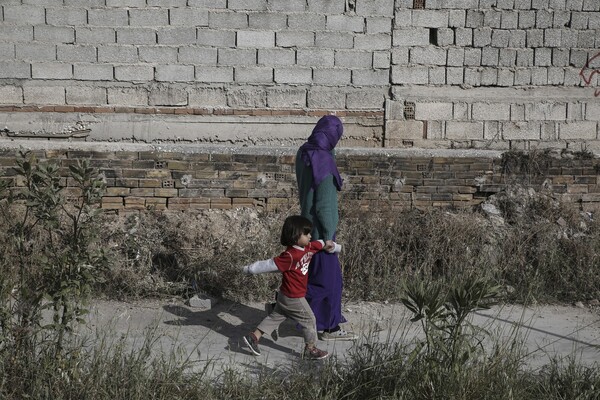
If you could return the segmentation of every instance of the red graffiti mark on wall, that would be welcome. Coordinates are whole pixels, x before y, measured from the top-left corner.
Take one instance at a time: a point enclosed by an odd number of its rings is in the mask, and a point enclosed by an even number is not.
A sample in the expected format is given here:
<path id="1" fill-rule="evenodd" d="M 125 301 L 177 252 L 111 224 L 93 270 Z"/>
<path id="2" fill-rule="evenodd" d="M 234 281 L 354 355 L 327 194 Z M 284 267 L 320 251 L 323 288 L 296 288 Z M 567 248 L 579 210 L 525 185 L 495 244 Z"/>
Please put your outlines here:
<path id="1" fill-rule="evenodd" d="M 600 52 L 599 52 L 587 61 L 584 67 L 580 71 L 579 75 L 581 76 L 584 81 L 586 85 L 590 85 L 592 83 L 592 79 L 596 74 L 600 74 L 600 66 L 597 68 L 592 67 L 594 61 L 597 60 L 599 65 L 600 65 Z M 594 96 L 596 97 L 600 96 L 600 89 L 595 89 Z"/>

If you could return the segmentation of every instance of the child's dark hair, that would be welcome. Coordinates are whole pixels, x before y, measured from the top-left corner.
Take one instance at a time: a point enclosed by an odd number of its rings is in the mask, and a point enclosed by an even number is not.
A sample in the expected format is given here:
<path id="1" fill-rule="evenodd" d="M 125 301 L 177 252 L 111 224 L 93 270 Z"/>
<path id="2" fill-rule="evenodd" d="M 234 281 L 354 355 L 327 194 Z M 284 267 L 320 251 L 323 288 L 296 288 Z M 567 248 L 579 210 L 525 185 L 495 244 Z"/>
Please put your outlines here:
<path id="1" fill-rule="evenodd" d="M 281 233 L 281 244 L 285 246 L 291 246 L 297 244 L 298 240 L 302 234 L 307 234 L 311 232 L 312 228 L 312 224 L 310 220 L 302 216 L 297 215 L 293 215 L 286 218 L 283 225 Z"/>

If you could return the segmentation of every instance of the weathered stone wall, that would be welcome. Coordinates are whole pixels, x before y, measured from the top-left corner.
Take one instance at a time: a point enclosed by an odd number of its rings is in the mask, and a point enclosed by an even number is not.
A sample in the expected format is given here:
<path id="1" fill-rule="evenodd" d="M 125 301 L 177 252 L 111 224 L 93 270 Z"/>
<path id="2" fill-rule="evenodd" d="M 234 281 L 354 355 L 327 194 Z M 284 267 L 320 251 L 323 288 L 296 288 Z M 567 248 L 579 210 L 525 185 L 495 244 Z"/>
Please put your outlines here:
<path id="1" fill-rule="evenodd" d="M 118 147 L 88 143 L 65 146 L 34 141 L 23 141 L 0 147 L 0 176 L 16 187 L 22 185 L 13 170 L 18 151 L 26 148 L 34 152 L 39 159 L 54 162 L 64 167 L 62 172 L 67 176 L 67 166 L 81 159 L 88 159 L 106 181 L 107 191 L 102 200 L 102 208 L 122 212 L 154 209 L 172 211 L 245 207 L 257 207 L 268 211 L 298 209 L 297 190 L 294 171 L 295 148 L 236 147 L 184 145 L 144 145 L 122 144 Z M 512 161 L 497 151 L 484 150 L 344 149 L 337 151 L 337 162 L 345 182 L 340 195 L 344 206 L 365 208 L 374 212 L 389 209 L 448 207 L 472 208 L 513 182 L 525 183 L 536 190 L 543 190 L 569 203 L 579 204 L 582 210 L 595 211 L 600 205 L 599 160 L 571 154 L 567 157 L 543 155 L 531 162 L 516 152 Z M 73 194 L 74 186 L 67 178 L 62 182 L 68 193 Z"/>
<path id="2" fill-rule="evenodd" d="M 600 105 L 595 97 L 600 60 L 600 1 L 594 0 L 118 0 L 4 0 L 0 2 L 0 124 L 5 136 L 68 135 L 89 141 L 202 142 L 260 145 L 295 144 L 307 136 L 307 129 L 321 114 L 335 112 L 344 119 L 348 133 L 346 145 L 353 147 L 391 147 L 529 149 L 539 147 L 599 150 L 598 128 Z"/>

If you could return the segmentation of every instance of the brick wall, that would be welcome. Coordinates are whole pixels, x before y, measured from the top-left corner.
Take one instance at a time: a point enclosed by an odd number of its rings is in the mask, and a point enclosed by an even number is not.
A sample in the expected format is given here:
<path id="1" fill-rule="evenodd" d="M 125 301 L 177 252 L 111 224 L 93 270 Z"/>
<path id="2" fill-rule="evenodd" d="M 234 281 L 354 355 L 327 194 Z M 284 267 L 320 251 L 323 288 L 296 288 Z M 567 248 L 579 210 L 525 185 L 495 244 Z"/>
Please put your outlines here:
<path id="1" fill-rule="evenodd" d="M 68 148 L 32 149 L 39 158 L 66 166 L 80 159 L 88 159 L 106 181 L 107 191 L 102 200 L 102 208 L 119 212 L 154 209 L 168 211 L 246 207 L 256 207 L 270 211 L 297 208 L 297 192 L 294 171 L 295 148 L 230 148 L 218 146 L 179 147 L 163 146 L 159 149 L 148 146 L 128 145 L 118 149 L 96 149 L 90 144 Z M 536 190 L 547 190 L 566 201 L 577 204 L 583 209 L 593 211 L 600 205 L 600 187 L 598 179 L 600 160 L 587 158 L 544 158 L 544 164 L 537 159 L 535 171 L 524 168 L 520 162 L 507 165 L 499 151 L 466 151 L 362 150 L 344 148 L 337 151 L 337 161 L 345 182 L 340 198 L 345 204 L 372 210 L 385 209 L 448 207 L 474 207 L 512 181 L 525 182 Z M 18 147 L 0 149 L 0 176 L 18 186 L 13 169 Z M 68 189 L 71 182 L 64 180 L 63 184 Z"/>
<path id="2" fill-rule="evenodd" d="M 27 135 L 73 132 L 82 127 L 90 130 L 86 140 L 184 141 L 221 143 L 268 144 L 272 141 L 300 140 L 294 125 L 312 123 L 314 113 L 377 113 L 378 118 L 347 121 L 356 132 L 352 146 L 387 147 L 514 149 L 553 148 L 600 151 L 598 85 L 600 62 L 600 1 L 594 0 L 189 0 L 3 0 L 0 5 L 0 120 L 4 133 Z M 258 129 L 231 137 L 226 134 L 244 129 L 248 123 L 283 124 L 283 129 L 274 129 L 264 138 Z M 215 125 L 214 115 L 232 117 Z"/>

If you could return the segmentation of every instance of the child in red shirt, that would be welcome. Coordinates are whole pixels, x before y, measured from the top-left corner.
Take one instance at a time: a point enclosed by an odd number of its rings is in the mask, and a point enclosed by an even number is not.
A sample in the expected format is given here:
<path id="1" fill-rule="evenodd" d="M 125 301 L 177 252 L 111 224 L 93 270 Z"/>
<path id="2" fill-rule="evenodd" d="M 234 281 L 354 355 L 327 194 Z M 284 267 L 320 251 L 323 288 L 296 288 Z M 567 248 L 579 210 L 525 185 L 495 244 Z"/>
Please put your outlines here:
<path id="1" fill-rule="evenodd" d="M 264 333 L 274 331 L 287 317 L 293 320 L 301 326 L 305 342 L 303 357 L 316 360 L 328 357 L 328 353 L 317 348 L 315 344 L 317 337 L 315 317 L 305 297 L 308 281 L 308 266 L 313 255 L 319 251 L 340 252 L 341 246 L 331 241 L 311 241 L 312 223 L 307 218 L 300 216 L 291 216 L 285 219 L 281 234 L 281 244 L 286 246 L 286 250 L 273 259 L 258 261 L 250 265 L 243 267 L 243 272 L 249 274 L 255 274 L 280 271 L 283 275 L 281 284 L 274 309 L 258 326 L 255 330 L 243 338 L 250 351 L 255 355 L 260 355 L 258 342 Z"/>

